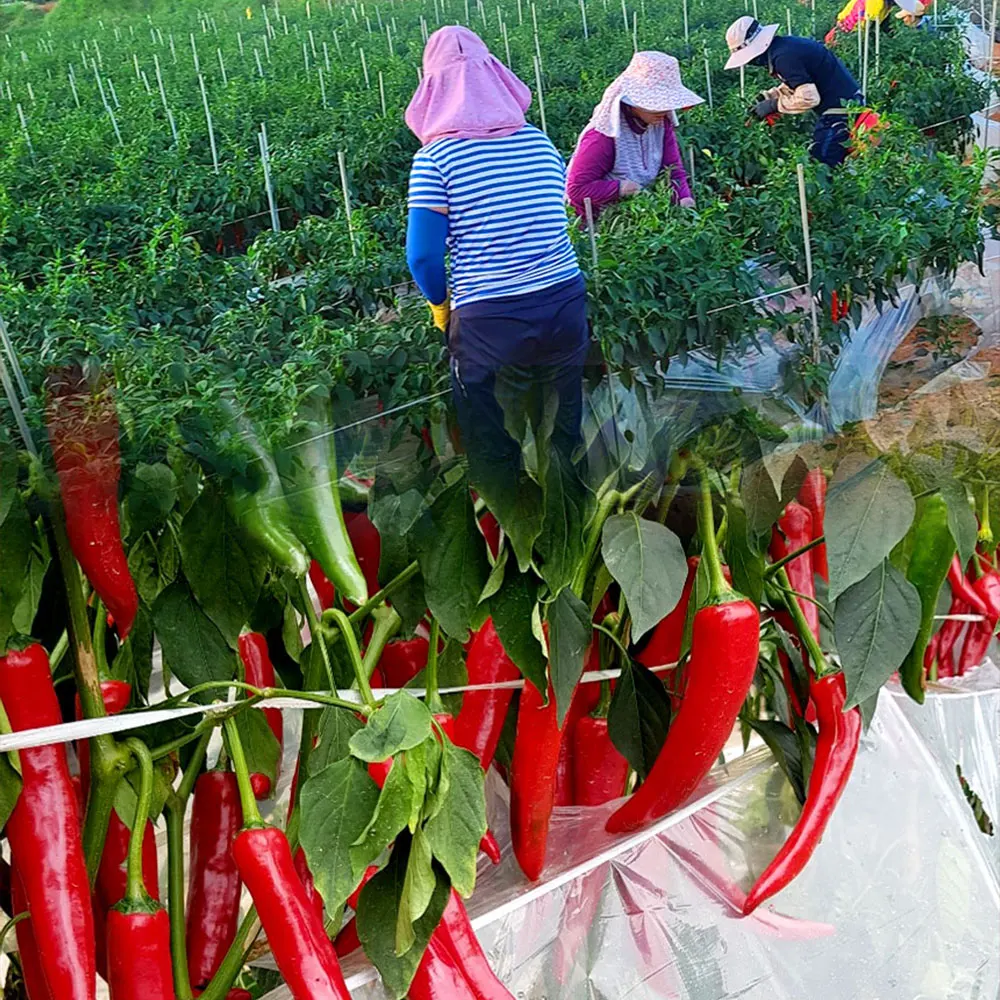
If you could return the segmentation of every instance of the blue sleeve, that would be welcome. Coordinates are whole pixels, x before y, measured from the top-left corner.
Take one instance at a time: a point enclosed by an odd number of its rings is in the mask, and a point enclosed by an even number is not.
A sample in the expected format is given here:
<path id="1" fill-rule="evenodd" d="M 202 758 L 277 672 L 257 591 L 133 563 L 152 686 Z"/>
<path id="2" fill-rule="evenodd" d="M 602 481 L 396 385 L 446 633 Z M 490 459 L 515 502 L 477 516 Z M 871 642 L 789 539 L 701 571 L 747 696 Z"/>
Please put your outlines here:
<path id="1" fill-rule="evenodd" d="M 406 244 L 407 263 L 414 280 L 427 300 L 436 305 L 444 302 L 448 294 L 447 276 L 445 265 L 446 243 L 449 226 L 448 215 L 426 208 L 413 207 L 409 208 Z"/>

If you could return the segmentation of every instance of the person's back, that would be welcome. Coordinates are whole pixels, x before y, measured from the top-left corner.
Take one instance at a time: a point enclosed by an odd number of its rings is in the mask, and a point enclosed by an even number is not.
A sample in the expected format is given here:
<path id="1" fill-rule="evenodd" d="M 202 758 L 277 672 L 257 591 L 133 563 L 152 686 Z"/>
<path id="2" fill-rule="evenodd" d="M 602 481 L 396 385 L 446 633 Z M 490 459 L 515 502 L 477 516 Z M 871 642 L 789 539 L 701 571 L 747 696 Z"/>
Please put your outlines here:
<path id="1" fill-rule="evenodd" d="M 473 301 L 536 292 L 578 274 L 576 257 L 568 235 L 564 196 L 566 164 L 549 139 L 536 127 L 526 124 L 511 135 L 490 139 L 442 138 L 422 148 L 414 157 L 409 194 L 410 207 L 448 207 L 448 247 L 451 258 L 451 289 L 453 309 Z"/>
<path id="2" fill-rule="evenodd" d="M 812 39 L 793 36 L 776 36 L 772 42 L 764 58 L 769 61 L 772 72 L 793 89 L 807 83 L 813 83 L 819 92 L 820 103 L 815 110 L 821 114 L 831 108 L 845 106 L 849 101 L 860 99 L 860 87 L 844 63 L 824 45 Z"/>

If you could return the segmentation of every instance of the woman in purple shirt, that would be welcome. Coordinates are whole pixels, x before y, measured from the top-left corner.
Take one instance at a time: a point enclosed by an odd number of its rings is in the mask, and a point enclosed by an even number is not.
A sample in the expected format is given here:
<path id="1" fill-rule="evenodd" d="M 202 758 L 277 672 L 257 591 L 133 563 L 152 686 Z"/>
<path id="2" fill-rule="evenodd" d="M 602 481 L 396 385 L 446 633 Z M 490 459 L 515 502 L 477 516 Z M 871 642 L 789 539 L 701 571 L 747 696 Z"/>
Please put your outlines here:
<path id="1" fill-rule="evenodd" d="M 569 167 L 567 186 L 567 199 L 580 216 L 585 215 L 585 199 L 590 198 L 595 218 L 603 207 L 635 194 L 651 184 L 662 172 L 667 172 L 674 190 L 674 201 L 686 207 L 694 206 L 675 133 L 676 111 L 702 103 L 703 99 L 682 85 L 678 61 L 667 53 L 646 51 L 636 53 L 625 71 L 609 85 L 586 128 L 581 135 Z"/>

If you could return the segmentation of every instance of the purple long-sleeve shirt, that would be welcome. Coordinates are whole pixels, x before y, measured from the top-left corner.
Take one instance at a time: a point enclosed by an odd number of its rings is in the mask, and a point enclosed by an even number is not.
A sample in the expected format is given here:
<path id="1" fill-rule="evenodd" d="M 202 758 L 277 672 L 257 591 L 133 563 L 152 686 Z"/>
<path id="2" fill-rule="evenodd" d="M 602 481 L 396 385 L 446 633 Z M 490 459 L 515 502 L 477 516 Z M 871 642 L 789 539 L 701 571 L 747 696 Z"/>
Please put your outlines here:
<path id="1" fill-rule="evenodd" d="M 615 140 L 591 128 L 583 134 L 570 166 L 567 182 L 567 198 L 581 218 L 585 213 L 584 200 L 590 197 L 595 218 L 604 207 L 619 200 L 619 180 L 609 177 L 615 165 Z M 674 193 L 674 203 L 692 196 L 678 145 L 675 129 L 667 120 L 664 124 L 664 133 L 661 172 L 669 170 Z"/>

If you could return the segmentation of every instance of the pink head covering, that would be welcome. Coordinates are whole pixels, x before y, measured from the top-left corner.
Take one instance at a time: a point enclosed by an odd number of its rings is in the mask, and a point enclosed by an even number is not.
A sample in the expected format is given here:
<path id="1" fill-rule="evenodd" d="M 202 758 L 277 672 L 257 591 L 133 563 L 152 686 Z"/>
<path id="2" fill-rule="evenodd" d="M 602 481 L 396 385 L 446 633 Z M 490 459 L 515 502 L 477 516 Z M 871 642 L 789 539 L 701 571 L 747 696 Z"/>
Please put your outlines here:
<path id="1" fill-rule="evenodd" d="M 445 26 L 430 35 L 423 56 L 423 78 L 405 112 L 406 123 L 424 146 L 442 137 L 463 138 L 490 138 L 511 135 L 525 124 L 524 113 L 532 101 L 530 90 L 502 63 L 490 53 L 486 45 L 473 31 L 461 26 Z"/>

